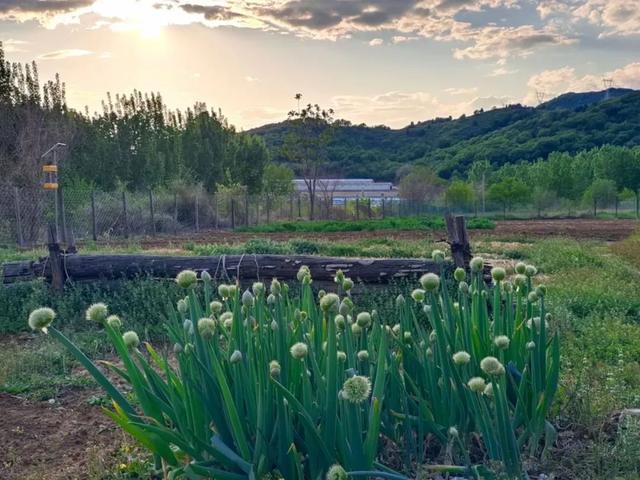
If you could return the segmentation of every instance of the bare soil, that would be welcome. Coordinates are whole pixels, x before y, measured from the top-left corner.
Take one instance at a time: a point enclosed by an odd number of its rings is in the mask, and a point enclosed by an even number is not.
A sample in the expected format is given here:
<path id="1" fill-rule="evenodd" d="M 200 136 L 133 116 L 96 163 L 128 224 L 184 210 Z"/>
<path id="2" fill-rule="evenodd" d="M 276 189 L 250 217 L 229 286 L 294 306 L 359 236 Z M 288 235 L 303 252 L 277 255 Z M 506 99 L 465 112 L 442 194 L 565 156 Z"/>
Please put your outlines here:
<path id="1" fill-rule="evenodd" d="M 0 478 L 4 480 L 38 480 L 45 479 L 49 480 L 101 478 L 101 474 L 115 462 L 115 456 L 125 439 L 124 434 L 101 412 L 100 407 L 90 405 L 87 400 L 94 393 L 85 389 L 78 391 L 69 391 L 56 399 L 54 403 L 33 401 L 0 392 Z"/>
<path id="2" fill-rule="evenodd" d="M 287 232 L 269 233 L 235 232 L 223 230 L 213 231 L 192 232 L 176 235 L 142 239 L 138 242 L 143 248 L 170 250 L 174 246 L 187 242 L 202 244 L 213 243 L 239 243 L 255 238 L 266 238 L 278 241 L 284 241 L 294 238 L 305 238 L 310 239 L 347 242 L 365 239 L 390 238 L 401 240 L 414 240 L 427 239 L 438 241 L 446 239 L 446 232 L 442 230 L 387 230 L 344 232 Z M 534 237 L 563 236 L 580 239 L 589 239 L 609 241 L 616 241 L 629 237 L 640 225 L 637 220 L 567 219 L 543 219 L 541 220 L 515 220 L 497 221 L 495 230 L 470 230 L 470 235 L 474 238 L 490 236 L 503 237 Z M 124 244 L 120 241 L 105 242 L 112 245 Z"/>
<path id="3" fill-rule="evenodd" d="M 494 230 L 479 230 L 471 231 L 472 236 L 487 234 L 503 237 L 510 236 L 533 236 L 537 237 L 556 236 L 564 236 L 579 239 L 591 239 L 609 241 L 617 241 L 626 238 L 640 227 L 640 223 L 636 220 L 569 219 L 548 219 L 550 220 L 498 221 Z"/>

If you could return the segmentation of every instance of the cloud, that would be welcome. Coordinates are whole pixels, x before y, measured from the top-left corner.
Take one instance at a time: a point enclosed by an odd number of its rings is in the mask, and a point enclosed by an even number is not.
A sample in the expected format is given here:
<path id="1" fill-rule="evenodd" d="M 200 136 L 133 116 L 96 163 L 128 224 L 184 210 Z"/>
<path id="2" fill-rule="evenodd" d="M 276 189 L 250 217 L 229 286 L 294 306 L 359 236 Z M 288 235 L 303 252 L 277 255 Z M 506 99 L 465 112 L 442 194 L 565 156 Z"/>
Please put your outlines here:
<path id="1" fill-rule="evenodd" d="M 62 49 L 60 50 L 54 51 L 42 54 L 37 59 L 44 60 L 58 60 L 72 58 L 87 56 L 93 53 L 87 50 L 79 49 Z"/>
<path id="2" fill-rule="evenodd" d="M 526 25 L 515 27 L 485 27 L 479 30 L 473 46 L 454 50 L 454 57 L 458 59 L 485 59 L 496 58 L 505 59 L 512 56 L 525 57 L 531 55 L 534 49 L 541 46 L 555 46 L 572 44 L 576 41 L 550 28 L 541 29 Z"/>
<path id="3" fill-rule="evenodd" d="M 477 92 L 478 88 L 476 87 L 470 87 L 468 88 L 448 88 L 444 90 L 447 93 L 451 95 L 468 95 Z"/>
<path id="4" fill-rule="evenodd" d="M 384 40 L 381 38 L 374 38 L 368 42 L 368 45 L 373 47 L 380 46 L 384 44 Z"/>
<path id="5" fill-rule="evenodd" d="M 23 52 L 25 51 L 23 46 L 29 43 L 21 40 L 11 39 L 5 40 L 0 40 L 2 42 L 3 48 L 6 53 L 10 53 Z"/>
<path id="6" fill-rule="evenodd" d="M 541 0 L 537 6 L 537 10 L 541 19 L 546 19 L 550 17 L 566 17 L 575 22 L 581 21 L 602 28 L 601 36 L 624 35 L 635 35 L 640 34 L 640 3 L 636 0 Z"/>
<path id="7" fill-rule="evenodd" d="M 0 0 L 0 19 L 8 19 L 22 22 L 30 20 L 36 20 L 43 24 L 50 21 L 55 17 L 59 15 L 69 13 L 89 6 L 96 0 Z"/>
<path id="8" fill-rule="evenodd" d="M 593 24 L 605 28 L 603 35 L 635 35 L 640 34 L 640 3 L 636 0 L 589 0 L 578 8 L 573 11 L 573 16 L 584 19 Z"/>
<path id="9" fill-rule="evenodd" d="M 503 76 L 514 74 L 518 72 L 518 70 L 516 69 L 510 69 L 504 66 L 500 66 L 496 68 L 486 76 L 490 77 L 494 77 Z"/>
<path id="10" fill-rule="evenodd" d="M 439 98 L 428 92 L 414 92 L 393 91 L 381 94 L 369 96 L 355 95 L 342 95 L 333 97 L 332 102 L 333 107 L 339 117 L 348 119 L 355 123 L 367 123 L 371 125 L 385 124 L 398 129 L 412 122 L 428 120 L 437 117 L 457 117 L 463 114 L 469 114 L 481 108 L 485 109 L 509 103 L 510 97 L 475 97 L 468 100 L 456 103 L 443 102 Z"/>
<path id="11" fill-rule="evenodd" d="M 414 37 L 409 37 L 401 35 L 395 35 L 397 36 L 393 36 L 391 40 L 393 44 L 398 44 L 405 43 L 418 40 L 418 37 L 412 36 Z"/>
<path id="12" fill-rule="evenodd" d="M 548 25 L 497 26 L 488 22 L 474 24 L 462 20 L 460 13 L 488 11 L 497 8 L 518 8 L 523 0 L 229 0 L 213 2 L 206 0 L 0 0 L 0 12 L 27 12 L 32 16 L 57 14 L 57 23 L 69 23 L 83 18 L 97 26 L 107 25 L 117 31 L 155 32 L 165 26 L 199 23 L 212 28 L 223 26 L 258 29 L 320 40 L 337 40 L 351 38 L 357 34 L 374 33 L 380 36 L 371 41 L 372 46 L 379 45 L 382 32 L 390 34 L 390 43 L 397 44 L 424 38 L 442 42 L 456 42 L 455 58 L 477 60 L 528 56 L 539 47 L 565 45 L 575 41 Z M 619 8 L 616 14 L 602 15 L 603 20 L 613 15 L 617 20 L 622 14 Z M 575 0 L 542 0 L 546 2 L 569 2 Z M 601 2 L 605 0 L 581 0 L 591 2 Z M 618 3 L 624 0 L 610 0 Z"/>
<path id="13" fill-rule="evenodd" d="M 184 4 L 179 7 L 187 13 L 199 14 L 203 15 L 206 20 L 219 21 L 230 20 L 244 16 L 240 13 L 235 12 L 226 7 L 219 5 L 209 6 L 193 4 Z"/>
<path id="14" fill-rule="evenodd" d="M 249 83 L 252 83 L 257 82 L 260 80 L 256 77 L 252 77 L 254 76 L 247 75 L 246 77 L 245 75 L 245 81 Z"/>
<path id="15" fill-rule="evenodd" d="M 557 69 L 543 71 L 529 78 L 527 84 L 529 91 L 523 100 L 525 104 L 537 104 L 537 97 L 536 92 L 544 93 L 546 99 L 565 93 L 572 92 L 598 91 L 604 89 L 602 78 L 609 78 L 613 80 L 614 86 L 627 88 L 640 89 L 640 62 L 634 62 L 612 71 L 604 72 L 600 75 L 590 74 L 579 76 L 573 67 L 564 67 Z"/>

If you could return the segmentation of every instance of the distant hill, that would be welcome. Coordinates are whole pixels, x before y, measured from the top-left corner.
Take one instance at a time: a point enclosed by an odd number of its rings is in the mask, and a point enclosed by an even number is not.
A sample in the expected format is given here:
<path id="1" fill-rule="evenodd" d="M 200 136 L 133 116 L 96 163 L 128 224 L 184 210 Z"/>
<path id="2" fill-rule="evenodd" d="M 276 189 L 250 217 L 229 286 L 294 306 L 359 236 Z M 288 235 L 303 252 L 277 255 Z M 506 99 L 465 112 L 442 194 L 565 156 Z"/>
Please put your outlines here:
<path id="1" fill-rule="evenodd" d="M 572 92 L 561 95 L 551 100 L 540 105 L 540 109 L 554 109 L 558 108 L 567 109 L 574 109 L 590 105 L 602 101 L 627 95 L 634 92 L 634 90 L 625 88 L 609 88 L 609 89 L 601 91 L 576 93 Z"/>
<path id="2" fill-rule="evenodd" d="M 463 173 L 474 160 L 486 158 L 494 165 L 545 158 L 553 151 L 575 152 L 607 144 L 630 146 L 640 144 L 640 92 L 626 89 L 610 89 L 606 92 L 569 93 L 558 97 L 535 108 L 515 105 L 483 111 L 456 119 L 440 118 L 415 124 L 399 129 L 392 129 L 383 126 L 347 125 L 338 127 L 329 149 L 330 164 L 328 173 L 349 177 L 364 176 L 388 180 L 394 178 L 396 170 L 404 164 L 421 163 L 433 166 L 444 178 Z M 287 121 L 260 127 L 249 131 L 264 138 L 276 161 L 285 162 L 280 153 L 280 148 L 289 130 Z"/>

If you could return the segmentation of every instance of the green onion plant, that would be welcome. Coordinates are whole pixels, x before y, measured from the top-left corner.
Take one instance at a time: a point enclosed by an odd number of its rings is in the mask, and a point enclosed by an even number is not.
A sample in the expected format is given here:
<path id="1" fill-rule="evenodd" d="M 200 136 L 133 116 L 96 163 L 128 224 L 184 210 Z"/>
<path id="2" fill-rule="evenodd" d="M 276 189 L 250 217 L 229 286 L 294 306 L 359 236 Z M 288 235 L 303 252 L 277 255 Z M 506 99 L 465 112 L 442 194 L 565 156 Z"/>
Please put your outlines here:
<path id="1" fill-rule="evenodd" d="M 186 295 L 170 312 L 166 328 L 169 346 L 162 354 L 132 331 L 102 303 L 90 306 L 85 317 L 102 325 L 120 360 L 104 373 L 52 324 L 56 313 L 46 308 L 33 311 L 28 324 L 59 339 L 113 399 L 107 415 L 154 455 L 166 478 L 260 479 L 264 478 L 307 479 L 379 478 L 402 479 L 416 476 L 417 468 L 475 478 L 526 478 L 524 457 L 538 455 L 554 441 L 555 432 L 547 417 L 558 384 L 559 342 L 545 311 L 546 288 L 532 285 L 536 268 L 519 264 L 513 283 L 507 280 L 504 269 L 493 268 L 491 287 L 485 283 L 482 258 L 472 260 L 470 276 L 462 269 L 456 270 L 457 292 L 453 293 L 440 282 L 445 270 L 444 254 L 434 251 L 434 259 L 444 267 L 440 275 L 424 274 L 410 301 L 398 296 L 394 318 L 382 318 L 374 311 L 360 311 L 351 298 L 352 279 L 337 271 L 335 292 L 314 294 L 310 270 L 304 266 L 298 271 L 299 294 L 290 295 L 288 286 L 273 278 L 269 288 L 259 281 L 243 292 L 237 284 L 213 286 L 209 273 L 181 272 L 175 279 Z M 122 392 L 111 379 L 115 374 L 130 387 Z M 432 456 L 446 461 L 435 465 Z"/>

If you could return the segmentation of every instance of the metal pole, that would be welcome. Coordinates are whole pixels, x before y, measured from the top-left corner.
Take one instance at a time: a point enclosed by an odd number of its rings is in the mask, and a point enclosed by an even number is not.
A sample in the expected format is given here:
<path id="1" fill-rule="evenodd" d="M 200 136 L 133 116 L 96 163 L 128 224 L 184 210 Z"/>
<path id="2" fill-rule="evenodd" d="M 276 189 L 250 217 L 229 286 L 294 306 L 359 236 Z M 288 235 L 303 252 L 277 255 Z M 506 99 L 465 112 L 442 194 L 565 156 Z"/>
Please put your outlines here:
<path id="1" fill-rule="evenodd" d="M 94 241 L 97 241 L 97 230 L 96 211 L 95 192 L 93 189 L 91 192 L 91 209 L 92 231 L 92 237 Z"/>
<path id="2" fill-rule="evenodd" d="M 289 220 L 292 221 L 293 219 L 294 213 L 293 198 L 293 194 L 290 194 L 289 200 L 290 206 L 290 211 Z"/>
<path id="3" fill-rule="evenodd" d="M 174 193 L 174 234 L 177 234 L 178 226 L 178 202 L 177 193 Z"/>
<path id="4" fill-rule="evenodd" d="M 232 197 L 231 202 L 231 225 L 232 229 L 235 229 L 235 201 Z"/>
<path id="5" fill-rule="evenodd" d="M 249 197 L 248 192 L 245 196 L 245 225 L 248 226 L 249 226 L 250 221 L 249 216 L 250 216 L 249 201 Z"/>
<path id="6" fill-rule="evenodd" d="M 149 204 L 150 212 L 151 228 L 151 232 L 154 237 L 156 233 L 156 231 L 154 209 L 153 194 L 152 189 L 150 189 L 149 192 Z"/>
<path id="7" fill-rule="evenodd" d="M 215 229 L 218 230 L 219 228 L 219 214 L 218 195 L 216 194 L 215 193 L 213 197 L 214 201 L 214 205 L 215 221 Z"/>
<path id="8" fill-rule="evenodd" d="M 195 226 L 196 232 L 199 232 L 199 192 L 196 192 L 195 199 Z"/>
<path id="9" fill-rule="evenodd" d="M 54 200 L 55 208 L 55 236 L 54 243 L 58 243 L 60 239 L 59 222 L 59 209 L 58 194 L 58 190 L 56 189 L 53 196 Z M 57 166 L 57 154 L 56 156 L 57 151 L 54 146 L 54 148 L 52 152 L 53 156 L 53 164 Z"/>
<path id="10" fill-rule="evenodd" d="M 15 201 L 16 228 L 17 232 L 17 238 L 19 246 L 21 247 L 24 245 L 24 241 L 22 229 L 21 214 L 20 202 L 19 191 L 18 187 L 14 187 Z"/>
<path id="11" fill-rule="evenodd" d="M 125 238 L 129 238 L 129 226 L 128 217 L 127 200 L 126 193 L 124 190 L 122 193 L 123 210 L 124 232 Z"/>
<path id="12" fill-rule="evenodd" d="M 67 230 L 66 217 L 64 199 L 63 189 L 60 188 L 57 190 L 58 194 L 59 206 L 60 218 L 62 234 L 62 239 L 66 247 L 67 239 Z"/>

